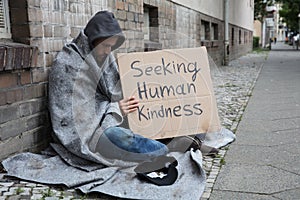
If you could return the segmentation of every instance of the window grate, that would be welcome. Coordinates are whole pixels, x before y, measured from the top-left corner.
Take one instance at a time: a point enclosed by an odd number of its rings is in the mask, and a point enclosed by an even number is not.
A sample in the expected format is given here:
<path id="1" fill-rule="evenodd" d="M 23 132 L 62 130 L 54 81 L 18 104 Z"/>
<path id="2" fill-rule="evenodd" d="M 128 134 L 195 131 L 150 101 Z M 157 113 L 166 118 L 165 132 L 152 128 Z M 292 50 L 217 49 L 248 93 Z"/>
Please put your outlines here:
<path id="1" fill-rule="evenodd" d="M 5 22 L 4 13 L 4 9 L 3 0 L 0 0 L 0 28 L 5 28 Z"/>
<path id="2" fill-rule="evenodd" d="M 0 0 L 0 38 L 10 38 L 11 36 L 10 29 L 9 14 L 8 1 L 6 0 Z"/>

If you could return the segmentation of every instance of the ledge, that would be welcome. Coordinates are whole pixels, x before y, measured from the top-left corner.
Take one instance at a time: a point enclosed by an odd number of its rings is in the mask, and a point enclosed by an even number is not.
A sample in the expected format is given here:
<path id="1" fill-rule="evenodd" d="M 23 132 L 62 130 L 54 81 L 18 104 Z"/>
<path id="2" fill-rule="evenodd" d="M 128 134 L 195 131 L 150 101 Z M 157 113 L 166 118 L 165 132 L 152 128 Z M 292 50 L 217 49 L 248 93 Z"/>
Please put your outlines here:
<path id="1" fill-rule="evenodd" d="M 149 41 L 144 41 L 144 50 L 145 52 L 150 51 L 161 50 L 162 48 L 162 44 L 157 42 Z"/>
<path id="2" fill-rule="evenodd" d="M 218 40 L 214 40 L 212 41 L 211 42 L 211 47 L 218 47 L 219 45 L 219 41 Z"/>
<path id="3" fill-rule="evenodd" d="M 212 47 L 211 46 L 211 42 L 207 40 L 203 41 L 201 41 L 201 46 L 206 46 L 208 48 Z"/>
<path id="4" fill-rule="evenodd" d="M 19 69 L 26 69 L 34 67 L 36 67 L 37 64 L 38 48 L 36 47 L 23 44 L 10 42 L 0 42 L 0 72 L 3 71 L 7 71 Z"/>

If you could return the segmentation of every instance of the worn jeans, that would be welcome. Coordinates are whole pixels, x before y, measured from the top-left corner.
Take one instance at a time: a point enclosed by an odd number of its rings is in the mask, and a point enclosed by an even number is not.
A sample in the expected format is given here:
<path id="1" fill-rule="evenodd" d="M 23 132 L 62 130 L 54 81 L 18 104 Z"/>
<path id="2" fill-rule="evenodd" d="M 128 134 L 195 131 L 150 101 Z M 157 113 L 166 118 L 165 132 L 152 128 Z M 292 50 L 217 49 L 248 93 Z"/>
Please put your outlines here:
<path id="1" fill-rule="evenodd" d="M 137 162 L 138 161 L 144 161 L 149 160 L 152 158 L 167 154 L 168 153 L 168 149 L 166 145 L 158 141 L 152 139 L 146 138 L 140 135 L 133 133 L 131 130 L 120 127 L 112 127 L 107 129 L 106 129 L 99 139 L 96 149 L 102 156 L 113 159 L 118 159 Z"/>

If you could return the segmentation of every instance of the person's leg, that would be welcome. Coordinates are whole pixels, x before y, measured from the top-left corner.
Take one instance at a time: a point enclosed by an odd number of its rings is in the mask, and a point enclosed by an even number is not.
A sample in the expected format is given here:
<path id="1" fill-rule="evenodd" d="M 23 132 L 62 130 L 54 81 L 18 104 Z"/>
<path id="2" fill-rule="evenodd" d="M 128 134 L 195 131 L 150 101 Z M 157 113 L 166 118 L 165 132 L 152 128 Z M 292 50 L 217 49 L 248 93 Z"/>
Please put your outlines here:
<path id="1" fill-rule="evenodd" d="M 103 134 L 100 138 L 96 149 L 99 153 L 106 157 L 114 159 L 119 159 L 133 161 L 139 161 L 148 160 L 152 158 L 167 154 L 168 150 L 167 146 L 160 142 L 155 140 L 150 139 L 134 133 L 131 130 L 119 127 L 112 127 L 105 130 Z"/>

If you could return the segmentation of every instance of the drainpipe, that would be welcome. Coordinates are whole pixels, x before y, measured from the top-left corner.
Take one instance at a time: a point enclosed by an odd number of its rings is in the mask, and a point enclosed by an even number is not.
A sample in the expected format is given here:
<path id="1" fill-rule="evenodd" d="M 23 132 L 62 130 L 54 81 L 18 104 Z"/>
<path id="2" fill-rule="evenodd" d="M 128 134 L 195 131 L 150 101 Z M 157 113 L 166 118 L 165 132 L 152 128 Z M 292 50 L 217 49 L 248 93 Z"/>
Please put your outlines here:
<path id="1" fill-rule="evenodd" d="M 227 66 L 228 66 L 229 62 L 229 21 L 228 23 L 229 19 L 229 0 L 224 0 L 224 65 Z"/>

